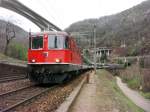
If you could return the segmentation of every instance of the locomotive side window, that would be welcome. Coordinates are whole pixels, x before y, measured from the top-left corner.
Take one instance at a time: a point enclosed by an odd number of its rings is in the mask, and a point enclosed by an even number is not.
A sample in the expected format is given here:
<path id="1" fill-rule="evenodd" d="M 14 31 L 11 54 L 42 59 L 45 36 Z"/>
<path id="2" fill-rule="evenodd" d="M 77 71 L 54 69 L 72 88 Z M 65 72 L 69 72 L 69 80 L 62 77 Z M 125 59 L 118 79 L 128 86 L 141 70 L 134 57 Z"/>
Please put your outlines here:
<path id="1" fill-rule="evenodd" d="M 37 37 L 32 37 L 32 43 L 31 41 L 32 49 L 42 49 L 43 47 L 43 36 L 35 36 Z"/>
<path id="2" fill-rule="evenodd" d="M 64 38 L 65 40 L 65 38 L 61 36 L 57 36 L 57 43 L 56 44 L 57 48 L 64 48 L 65 42 Z"/>
<path id="3" fill-rule="evenodd" d="M 56 47 L 55 44 L 56 39 L 54 35 L 49 35 L 48 38 L 48 48 L 51 49 Z"/>
<path id="4" fill-rule="evenodd" d="M 65 49 L 69 48 L 69 37 L 66 37 L 65 40 L 64 48 L 67 48 Z"/>
<path id="5" fill-rule="evenodd" d="M 65 39 L 67 38 L 59 35 L 58 36 L 54 35 L 49 35 L 48 38 L 48 48 L 51 49 L 61 49 L 68 48 L 68 41 L 67 43 L 68 39 Z"/>

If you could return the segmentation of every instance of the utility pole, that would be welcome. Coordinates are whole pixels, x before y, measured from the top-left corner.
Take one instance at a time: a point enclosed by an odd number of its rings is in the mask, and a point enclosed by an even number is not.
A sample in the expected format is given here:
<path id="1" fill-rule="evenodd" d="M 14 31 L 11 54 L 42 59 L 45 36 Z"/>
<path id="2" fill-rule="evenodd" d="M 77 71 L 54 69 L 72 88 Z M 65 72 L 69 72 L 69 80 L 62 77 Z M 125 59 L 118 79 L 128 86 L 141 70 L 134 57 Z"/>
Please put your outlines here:
<path id="1" fill-rule="evenodd" d="M 96 73 L 96 25 L 94 23 L 94 29 L 93 33 L 94 41 L 94 70 Z"/>

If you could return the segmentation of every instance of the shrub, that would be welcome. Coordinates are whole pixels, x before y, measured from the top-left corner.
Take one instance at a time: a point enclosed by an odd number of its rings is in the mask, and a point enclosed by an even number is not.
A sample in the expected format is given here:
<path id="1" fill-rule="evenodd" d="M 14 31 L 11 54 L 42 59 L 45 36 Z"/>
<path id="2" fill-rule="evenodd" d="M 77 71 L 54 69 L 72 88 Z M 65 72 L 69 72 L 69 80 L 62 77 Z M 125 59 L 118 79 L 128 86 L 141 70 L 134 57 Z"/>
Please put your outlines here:
<path id="1" fill-rule="evenodd" d="M 130 88 L 135 89 L 139 89 L 141 84 L 140 80 L 136 77 L 133 78 L 127 81 L 127 84 Z"/>
<path id="2" fill-rule="evenodd" d="M 10 56 L 14 58 L 16 58 L 22 60 L 27 60 L 27 47 L 24 46 L 18 43 L 12 43 L 14 44 L 10 44 L 8 51 L 8 56 Z"/>
<path id="3" fill-rule="evenodd" d="M 143 95 L 145 98 L 150 99 L 150 92 L 140 92 L 142 96 Z"/>

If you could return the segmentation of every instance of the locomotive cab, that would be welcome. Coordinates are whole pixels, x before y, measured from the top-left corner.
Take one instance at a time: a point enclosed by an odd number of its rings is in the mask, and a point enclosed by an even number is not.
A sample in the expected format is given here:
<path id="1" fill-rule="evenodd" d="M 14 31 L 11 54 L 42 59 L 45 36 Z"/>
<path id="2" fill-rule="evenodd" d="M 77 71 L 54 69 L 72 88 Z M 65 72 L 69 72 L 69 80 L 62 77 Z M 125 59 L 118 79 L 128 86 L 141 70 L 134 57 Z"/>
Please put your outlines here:
<path id="1" fill-rule="evenodd" d="M 35 35 L 36 34 L 29 36 L 30 40 L 29 42 L 28 59 L 28 64 L 45 64 L 43 63 L 47 64 L 54 63 L 59 60 L 61 60 L 62 64 L 64 62 L 68 62 L 69 64 L 69 60 L 64 58 L 65 54 L 68 52 L 69 48 L 69 40 L 67 36 L 66 35 L 47 34 L 39 34 Z"/>

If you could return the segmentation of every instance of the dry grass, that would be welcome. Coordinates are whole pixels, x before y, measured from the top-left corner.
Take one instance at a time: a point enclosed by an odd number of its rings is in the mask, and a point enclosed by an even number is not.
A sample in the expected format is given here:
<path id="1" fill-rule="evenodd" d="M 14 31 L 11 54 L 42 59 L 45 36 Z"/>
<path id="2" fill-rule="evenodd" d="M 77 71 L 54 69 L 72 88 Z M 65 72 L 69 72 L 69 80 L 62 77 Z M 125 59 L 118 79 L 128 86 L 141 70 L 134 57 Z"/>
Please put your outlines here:
<path id="1" fill-rule="evenodd" d="M 120 76 L 123 80 L 123 81 L 127 83 L 127 84 L 130 88 L 142 91 L 144 97 L 145 95 L 147 99 L 148 98 L 150 97 L 150 69 L 147 65 L 146 68 L 143 68 L 138 65 L 140 64 L 135 64 L 129 67 L 124 70 L 121 70 L 120 72 Z"/>
<path id="2" fill-rule="evenodd" d="M 133 89 L 141 89 L 142 85 L 142 80 L 141 69 L 138 69 L 140 68 L 136 65 L 132 65 L 131 67 L 126 68 L 126 70 L 122 70 L 120 73 L 120 75 L 124 82 L 127 82 L 128 86 Z"/>
<path id="3" fill-rule="evenodd" d="M 143 77 L 142 82 L 143 90 L 146 92 L 150 92 L 150 68 L 145 68 L 147 69 L 142 69 L 142 75 Z"/>

